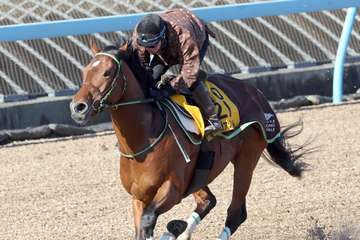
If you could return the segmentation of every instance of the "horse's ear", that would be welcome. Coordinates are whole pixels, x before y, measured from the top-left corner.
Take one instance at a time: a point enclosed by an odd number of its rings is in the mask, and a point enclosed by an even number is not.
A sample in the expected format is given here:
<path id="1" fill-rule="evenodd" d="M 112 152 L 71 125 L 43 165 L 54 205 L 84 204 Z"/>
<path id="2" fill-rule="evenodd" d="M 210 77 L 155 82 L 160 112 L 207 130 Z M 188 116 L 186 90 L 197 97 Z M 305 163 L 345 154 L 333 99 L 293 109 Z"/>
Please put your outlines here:
<path id="1" fill-rule="evenodd" d="M 122 52 L 122 57 L 126 62 L 130 57 L 129 47 L 131 47 L 128 41 L 126 41 L 126 42 L 121 45 L 120 44 L 119 50 L 121 54 Z"/>
<path id="2" fill-rule="evenodd" d="M 124 44 L 120 45 L 119 50 L 126 51 L 128 47 L 128 45 L 126 41 Z"/>
<path id="3" fill-rule="evenodd" d="M 90 47 L 93 54 L 94 55 L 99 52 L 100 52 L 100 50 L 96 44 L 95 40 L 93 39 L 91 39 L 91 43 Z"/>
<path id="4" fill-rule="evenodd" d="M 117 44 L 117 46 L 121 46 L 119 48 L 119 50 L 126 51 L 127 51 L 130 46 L 130 41 L 126 40 L 124 41 L 123 41 Z"/>

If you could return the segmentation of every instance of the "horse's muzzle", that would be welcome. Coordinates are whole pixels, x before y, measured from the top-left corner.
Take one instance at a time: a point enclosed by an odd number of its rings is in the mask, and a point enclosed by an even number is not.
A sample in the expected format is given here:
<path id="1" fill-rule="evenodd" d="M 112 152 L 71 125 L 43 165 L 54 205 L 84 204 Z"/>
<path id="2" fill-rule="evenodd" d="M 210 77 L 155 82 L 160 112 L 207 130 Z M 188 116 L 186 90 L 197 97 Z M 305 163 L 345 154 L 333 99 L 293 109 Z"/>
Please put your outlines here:
<path id="1" fill-rule="evenodd" d="M 91 108 L 88 103 L 84 102 L 74 102 L 73 100 L 70 104 L 70 108 L 71 114 L 72 119 L 77 123 L 81 125 L 85 125 L 89 120 L 90 116 Z"/>

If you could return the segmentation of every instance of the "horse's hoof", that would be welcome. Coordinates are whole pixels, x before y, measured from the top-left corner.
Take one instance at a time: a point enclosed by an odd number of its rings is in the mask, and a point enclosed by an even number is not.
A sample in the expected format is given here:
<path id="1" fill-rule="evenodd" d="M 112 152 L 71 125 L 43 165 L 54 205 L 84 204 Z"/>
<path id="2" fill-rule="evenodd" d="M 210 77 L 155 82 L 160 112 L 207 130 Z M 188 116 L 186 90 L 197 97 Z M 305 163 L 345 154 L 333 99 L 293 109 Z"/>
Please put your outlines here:
<path id="1" fill-rule="evenodd" d="M 167 225 L 167 230 L 175 236 L 177 237 L 184 232 L 187 226 L 187 222 L 182 220 L 171 220 Z"/>

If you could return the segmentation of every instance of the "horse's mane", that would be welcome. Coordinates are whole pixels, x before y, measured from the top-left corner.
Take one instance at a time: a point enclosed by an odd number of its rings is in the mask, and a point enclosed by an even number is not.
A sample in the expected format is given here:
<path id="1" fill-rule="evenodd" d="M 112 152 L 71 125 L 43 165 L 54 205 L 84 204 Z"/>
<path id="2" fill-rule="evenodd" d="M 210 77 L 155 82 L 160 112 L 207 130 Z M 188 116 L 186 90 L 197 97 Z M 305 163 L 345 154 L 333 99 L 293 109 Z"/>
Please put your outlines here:
<path id="1" fill-rule="evenodd" d="M 119 42 L 112 45 L 105 46 L 102 50 L 102 52 L 105 52 L 114 55 L 117 59 L 125 61 L 130 68 L 133 73 L 138 81 L 144 92 L 146 96 L 146 94 L 151 85 L 152 81 L 152 77 L 151 72 L 147 71 L 146 70 L 144 66 L 142 66 L 136 50 L 132 47 L 132 43 L 131 41 L 127 41 L 124 43 Z"/>

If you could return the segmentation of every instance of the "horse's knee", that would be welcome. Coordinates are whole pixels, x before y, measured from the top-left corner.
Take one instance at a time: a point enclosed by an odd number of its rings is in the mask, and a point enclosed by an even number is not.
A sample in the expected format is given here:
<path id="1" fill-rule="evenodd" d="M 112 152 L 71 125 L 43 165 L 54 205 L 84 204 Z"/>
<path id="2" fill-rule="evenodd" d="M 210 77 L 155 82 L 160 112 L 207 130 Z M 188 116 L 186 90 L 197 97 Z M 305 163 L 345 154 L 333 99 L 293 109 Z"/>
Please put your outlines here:
<path id="1" fill-rule="evenodd" d="M 235 209 L 237 210 L 232 209 L 228 211 L 228 215 L 226 221 L 225 226 L 229 228 L 232 234 L 233 233 L 234 233 L 241 224 L 245 221 L 247 217 L 246 202 L 244 202 L 240 209 Z"/>

